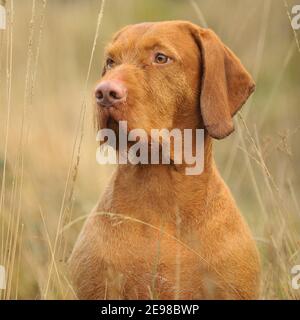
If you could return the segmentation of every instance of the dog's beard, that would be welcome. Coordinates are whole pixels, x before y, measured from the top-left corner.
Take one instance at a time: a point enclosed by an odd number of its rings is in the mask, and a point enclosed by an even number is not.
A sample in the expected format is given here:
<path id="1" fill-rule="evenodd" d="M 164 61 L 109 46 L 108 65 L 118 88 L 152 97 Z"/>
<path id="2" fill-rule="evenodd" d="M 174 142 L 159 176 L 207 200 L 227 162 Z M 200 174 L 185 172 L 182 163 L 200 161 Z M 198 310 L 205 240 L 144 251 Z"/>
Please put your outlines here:
<path id="1" fill-rule="evenodd" d="M 147 135 L 147 139 L 144 141 L 138 138 L 134 141 L 130 141 L 128 136 L 131 129 L 132 129 L 128 120 L 121 120 L 121 113 L 115 110 L 102 109 L 104 110 L 99 110 L 100 129 L 109 129 L 113 131 L 115 136 L 115 145 L 110 145 L 106 139 L 100 142 L 100 145 L 107 144 L 114 148 L 118 153 L 122 153 L 130 151 L 131 147 L 138 142 L 143 144 L 145 148 L 148 152 L 148 159 L 151 159 L 151 154 L 153 151 L 151 146 L 153 141 L 150 133 L 149 130 L 141 129 L 146 131 Z M 166 156 L 163 154 L 161 146 L 161 140 L 158 144 L 158 149 L 155 153 L 159 160 L 160 165 L 163 161 Z M 122 143 L 120 143 L 120 136 L 122 136 L 123 141 L 126 140 L 126 146 L 124 149 Z M 170 161 L 171 165 L 174 162 L 171 155 Z M 128 122 L 127 123 L 124 128 L 124 121 Z M 139 151 L 137 151 L 137 156 L 140 156 Z M 153 142 L 157 144 L 157 140 Z"/>
<path id="2" fill-rule="evenodd" d="M 126 121 L 126 120 L 121 111 L 114 108 L 103 108 L 97 110 L 97 114 L 98 120 L 97 118 L 98 124 L 98 129 L 111 129 L 118 133 L 119 129 L 119 122 L 123 120 Z"/>
<path id="3" fill-rule="evenodd" d="M 106 128 L 110 129 L 114 131 L 117 137 L 119 134 L 119 122 L 113 118 L 114 117 L 109 116 L 106 123 Z"/>

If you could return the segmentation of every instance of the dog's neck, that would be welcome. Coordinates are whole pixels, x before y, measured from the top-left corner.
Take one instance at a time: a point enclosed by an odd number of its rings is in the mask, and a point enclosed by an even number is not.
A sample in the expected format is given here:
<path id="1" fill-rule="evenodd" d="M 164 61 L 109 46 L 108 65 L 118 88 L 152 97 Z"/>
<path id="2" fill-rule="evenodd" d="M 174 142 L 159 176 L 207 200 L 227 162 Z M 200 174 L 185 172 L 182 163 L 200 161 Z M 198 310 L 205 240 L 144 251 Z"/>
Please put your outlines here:
<path id="1" fill-rule="evenodd" d="M 201 179 L 202 177 L 206 177 L 211 174 L 215 167 L 213 158 L 212 143 L 212 138 L 207 134 L 205 134 L 204 141 L 204 168 L 202 174 L 188 175 L 187 176 L 186 171 L 187 167 L 192 167 L 184 163 L 182 164 L 175 164 L 173 163 L 169 165 L 153 165 L 149 164 L 145 165 L 127 165 L 137 173 L 146 174 L 148 175 L 150 173 L 154 176 L 159 176 L 163 179 L 165 175 L 169 175 L 173 172 L 177 172 L 180 177 L 182 174 L 182 179 L 185 179 L 187 177 L 193 177 L 196 179 Z"/>
<path id="2" fill-rule="evenodd" d="M 115 174 L 108 192 L 111 192 L 110 201 L 104 206 L 105 210 L 127 215 L 147 222 L 157 226 L 165 222 L 173 224 L 179 213 L 182 221 L 187 224 L 191 221 L 194 221 L 193 217 L 199 221 L 208 214 L 207 205 L 213 201 L 218 196 L 222 183 L 214 163 L 212 153 L 212 139 L 206 135 L 204 142 L 204 171 L 199 175 L 186 175 L 185 171 L 186 165 L 175 166 L 171 165 L 135 165 L 129 164 L 123 165 L 119 165 Z M 127 202 L 126 211 L 123 203 Z M 117 199 L 116 203 L 113 199 Z"/>
<path id="3" fill-rule="evenodd" d="M 219 187 L 218 176 L 219 176 L 215 167 L 212 155 L 212 139 L 206 135 L 204 145 L 204 171 L 199 175 L 185 175 L 185 165 L 176 166 L 172 165 L 136 165 L 128 164 L 119 166 L 113 184 L 112 192 L 121 192 L 128 203 L 135 203 L 134 208 L 124 213 L 150 223 L 159 224 L 161 219 L 165 221 L 175 221 L 178 211 L 182 215 L 182 219 L 189 219 L 193 216 L 197 215 L 197 219 L 200 219 L 199 212 L 202 212 L 205 217 L 207 203 L 211 202 L 212 197 L 214 197 L 214 190 Z M 197 206 L 191 205 L 197 202 Z M 114 210 L 120 211 L 118 207 Z"/>
<path id="4" fill-rule="evenodd" d="M 138 188 L 145 188 L 150 192 L 155 192 L 159 190 L 161 198 L 165 195 L 169 194 L 174 190 L 178 193 L 191 193 L 193 190 L 195 193 L 199 192 L 198 197 L 205 192 L 209 181 L 216 176 L 216 170 L 213 158 L 212 149 L 212 138 L 205 133 L 204 144 L 204 169 L 202 173 L 198 175 L 187 175 L 186 172 L 187 164 L 173 165 L 175 164 L 165 165 L 162 164 L 158 165 L 136 165 L 128 164 L 119 166 L 119 177 L 128 178 L 130 179 L 127 181 L 132 181 L 130 188 L 135 188 L 136 181 L 140 182 Z"/>

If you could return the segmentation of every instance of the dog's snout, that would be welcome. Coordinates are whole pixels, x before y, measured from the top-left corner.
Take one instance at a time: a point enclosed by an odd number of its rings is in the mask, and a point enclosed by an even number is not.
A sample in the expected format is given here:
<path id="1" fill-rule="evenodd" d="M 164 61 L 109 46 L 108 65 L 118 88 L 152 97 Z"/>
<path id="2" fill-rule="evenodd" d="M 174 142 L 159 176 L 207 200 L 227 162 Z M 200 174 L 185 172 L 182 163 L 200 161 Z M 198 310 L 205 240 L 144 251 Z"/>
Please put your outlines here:
<path id="1" fill-rule="evenodd" d="M 99 84 L 95 91 L 95 95 L 97 103 L 101 106 L 106 107 L 111 107 L 126 100 L 127 94 L 127 90 L 123 83 L 119 81 L 115 81 L 109 80 L 111 81 L 104 81 Z"/>

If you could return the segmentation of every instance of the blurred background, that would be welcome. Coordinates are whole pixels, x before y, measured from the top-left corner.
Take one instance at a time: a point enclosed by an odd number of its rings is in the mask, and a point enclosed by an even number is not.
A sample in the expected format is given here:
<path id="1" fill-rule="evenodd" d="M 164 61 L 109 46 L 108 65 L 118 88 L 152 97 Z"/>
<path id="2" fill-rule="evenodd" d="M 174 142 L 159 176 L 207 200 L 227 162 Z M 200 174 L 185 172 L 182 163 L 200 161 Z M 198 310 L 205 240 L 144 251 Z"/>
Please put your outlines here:
<path id="1" fill-rule="evenodd" d="M 84 220 L 99 198 L 114 168 L 110 166 L 99 166 L 96 162 L 96 133 L 93 127 L 93 113 L 92 94 L 95 83 L 100 78 L 104 47 L 114 32 L 126 25 L 140 22 L 181 19 L 212 28 L 237 55 L 256 80 L 257 90 L 235 119 L 236 132 L 223 141 L 215 142 L 214 148 L 217 164 L 252 231 L 260 251 L 263 268 L 261 299 L 300 299 L 300 290 L 294 290 L 291 285 L 292 277 L 291 268 L 300 262 L 300 213 L 299 209 L 300 175 L 300 104 L 300 48 L 296 40 L 300 38 L 300 31 L 293 32 L 290 21 L 291 8 L 298 1 L 242 0 L 163 0 L 125 0 L 50 0 L 4 0 L 7 13 L 7 29 L 0 31 L 0 264 L 6 267 L 7 289 L 0 291 L 0 299 L 63 299 L 75 297 L 67 275 L 66 262 Z"/>

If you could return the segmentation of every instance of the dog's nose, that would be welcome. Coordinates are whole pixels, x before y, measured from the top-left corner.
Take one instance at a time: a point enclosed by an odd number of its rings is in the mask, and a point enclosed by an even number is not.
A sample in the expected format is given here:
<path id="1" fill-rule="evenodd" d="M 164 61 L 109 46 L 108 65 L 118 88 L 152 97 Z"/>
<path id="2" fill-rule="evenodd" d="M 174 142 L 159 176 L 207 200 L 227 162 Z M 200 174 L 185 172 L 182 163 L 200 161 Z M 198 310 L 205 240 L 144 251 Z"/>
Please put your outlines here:
<path id="1" fill-rule="evenodd" d="M 95 91 L 95 95 L 98 105 L 105 107 L 111 107 L 126 100 L 127 94 L 127 90 L 125 86 L 119 81 L 115 81 L 112 80 L 108 81 L 104 81 L 99 84 Z"/>

